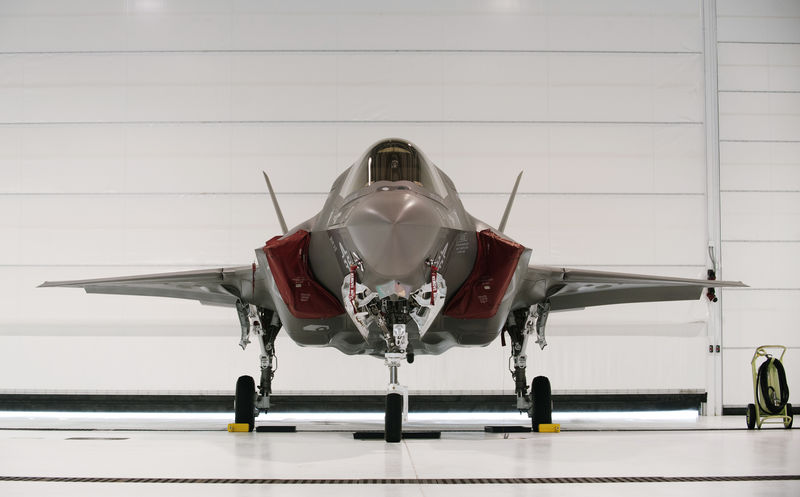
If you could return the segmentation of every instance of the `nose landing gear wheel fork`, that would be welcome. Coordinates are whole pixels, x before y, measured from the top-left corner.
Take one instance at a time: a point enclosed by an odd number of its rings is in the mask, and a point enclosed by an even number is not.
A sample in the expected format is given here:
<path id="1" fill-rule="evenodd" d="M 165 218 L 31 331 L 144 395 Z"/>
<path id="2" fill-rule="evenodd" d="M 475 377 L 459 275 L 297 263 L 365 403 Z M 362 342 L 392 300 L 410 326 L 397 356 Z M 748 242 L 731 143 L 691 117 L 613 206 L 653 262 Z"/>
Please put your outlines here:
<path id="1" fill-rule="evenodd" d="M 402 438 L 402 425 L 403 403 L 403 395 L 398 393 L 388 393 L 386 399 L 385 424 L 385 441 L 392 443 L 400 442 Z"/>
<path id="2" fill-rule="evenodd" d="M 247 423 L 249 426 L 249 431 L 253 431 L 255 416 L 255 396 L 256 396 L 254 379 L 250 376 L 240 376 L 237 381 L 235 396 L 235 423 Z"/>
<path id="3" fill-rule="evenodd" d="M 552 409 L 551 386 L 548 378 L 544 376 L 538 376 L 533 379 L 531 387 L 532 407 L 532 430 L 538 433 L 540 424 L 552 424 Z"/>

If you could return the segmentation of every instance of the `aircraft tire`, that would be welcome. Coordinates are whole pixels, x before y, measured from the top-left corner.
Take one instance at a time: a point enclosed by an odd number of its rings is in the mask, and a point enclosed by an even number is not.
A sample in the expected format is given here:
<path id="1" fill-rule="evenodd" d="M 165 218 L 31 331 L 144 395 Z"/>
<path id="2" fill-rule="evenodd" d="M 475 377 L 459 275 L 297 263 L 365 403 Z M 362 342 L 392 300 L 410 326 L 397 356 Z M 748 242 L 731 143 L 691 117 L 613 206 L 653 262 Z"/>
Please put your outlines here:
<path id="1" fill-rule="evenodd" d="M 398 393 L 388 393 L 386 399 L 385 426 L 385 441 L 391 443 L 399 443 L 402 439 L 402 425 L 403 403 L 403 395 Z"/>
<path id="2" fill-rule="evenodd" d="M 240 376 L 237 381 L 235 396 L 235 423 L 247 423 L 249 426 L 249 431 L 253 431 L 255 418 L 255 384 L 254 379 L 250 376 Z"/>
<path id="3" fill-rule="evenodd" d="M 786 403 L 786 413 L 789 417 L 789 420 L 784 420 L 784 426 L 786 429 L 790 429 L 792 427 L 793 421 L 792 407 L 790 403 Z"/>
<path id="4" fill-rule="evenodd" d="M 548 378 L 544 376 L 537 376 L 532 380 L 531 391 L 533 409 L 531 418 L 532 422 L 532 430 L 538 433 L 540 424 L 552 424 L 552 407 L 551 386 Z"/>
<path id="5" fill-rule="evenodd" d="M 751 430 L 755 428 L 756 424 L 756 412 L 754 404 L 748 404 L 746 411 L 746 424 L 748 429 Z"/>

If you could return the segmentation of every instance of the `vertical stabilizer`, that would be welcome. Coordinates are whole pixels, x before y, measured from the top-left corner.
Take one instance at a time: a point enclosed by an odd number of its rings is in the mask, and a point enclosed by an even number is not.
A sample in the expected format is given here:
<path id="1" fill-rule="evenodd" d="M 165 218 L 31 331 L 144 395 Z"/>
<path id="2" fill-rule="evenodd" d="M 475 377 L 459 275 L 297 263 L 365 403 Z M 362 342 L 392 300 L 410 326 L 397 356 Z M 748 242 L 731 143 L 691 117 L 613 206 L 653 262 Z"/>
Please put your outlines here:
<path id="1" fill-rule="evenodd" d="M 510 196 L 499 226 L 498 231 L 504 232 L 507 222 L 516 194 L 523 172 L 522 170 L 518 175 Z"/>
<path id="2" fill-rule="evenodd" d="M 288 231 L 286 223 L 279 205 L 275 194 L 273 188 L 266 172 L 262 171 L 264 178 L 266 182 L 277 217 L 283 234 L 285 235 Z M 515 189 L 516 192 L 516 186 Z"/>

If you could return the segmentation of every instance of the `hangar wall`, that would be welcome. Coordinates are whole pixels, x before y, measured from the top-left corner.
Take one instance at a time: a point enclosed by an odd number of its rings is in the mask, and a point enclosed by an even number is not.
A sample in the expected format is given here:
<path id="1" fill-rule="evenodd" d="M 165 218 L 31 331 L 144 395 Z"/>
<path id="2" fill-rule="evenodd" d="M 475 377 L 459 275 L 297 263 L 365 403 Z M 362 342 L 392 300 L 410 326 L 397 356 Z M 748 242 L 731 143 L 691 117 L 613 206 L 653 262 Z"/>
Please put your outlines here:
<path id="1" fill-rule="evenodd" d="M 470 212 L 490 222 L 498 222 L 516 173 L 526 171 L 506 233 L 532 248 L 538 263 L 702 278 L 706 264 L 706 188 L 702 6 L 700 1 L 522 2 L 386 2 L 130 1 L 122 2 L 6 1 L 0 8 L 0 281 L 0 390 L 21 392 L 230 391 L 237 375 L 257 372 L 256 350 L 238 350 L 238 324 L 234 311 L 160 299 L 90 295 L 71 289 L 35 289 L 41 281 L 248 264 L 255 248 L 279 231 L 260 177 L 261 168 L 269 171 L 290 224 L 312 216 L 321 205 L 331 181 L 373 141 L 392 134 L 414 140 L 455 181 Z M 617 306 L 551 316 L 549 348 L 530 352 L 531 374 L 549 374 L 556 391 L 707 389 L 707 304 L 697 302 Z M 388 377 L 381 361 L 320 349 L 302 349 L 281 337 L 277 391 L 381 391 Z M 507 352 L 496 343 L 487 348 L 453 350 L 440 357 L 422 357 L 400 372 L 413 391 L 514 389 L 507 368 Z"/>
<path id="2" fill-rule="evenodd" d="M 753 395 L 749 362 L 757 345 L 780 344 L 790 347 L 785 359 L 789 385 L 800 385 L 800 337 L 798 333 L 800 285 L 800 108 L 800 3 L 787 1 L 749 2 L 742 0 L 717 0 L 718 35 L 721 210 L 722 246 L 725 275 L 745 280 L 752 288 L 727 290 L 723 302 L 724 334 L 723 338 L 724 402 L 725 406 L 743 406 L 752 401 Z"/>

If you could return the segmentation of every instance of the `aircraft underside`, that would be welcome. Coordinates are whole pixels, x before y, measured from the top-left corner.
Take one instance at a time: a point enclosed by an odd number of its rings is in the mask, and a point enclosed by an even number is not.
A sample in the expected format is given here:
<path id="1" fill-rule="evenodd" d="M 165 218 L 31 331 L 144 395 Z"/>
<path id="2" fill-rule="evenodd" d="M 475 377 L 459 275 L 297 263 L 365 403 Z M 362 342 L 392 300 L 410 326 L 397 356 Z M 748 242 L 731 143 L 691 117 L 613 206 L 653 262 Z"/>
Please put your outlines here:
<path id="1" fill-rule="evenodd" d="M 402 246 L 401 242 L 420 226 L 395 227 L 380 240 L 358 238 L 359 230 L 343 228 L 314 232 L 300 231 L 282 240 L 270 241 L 257 255 L 261 267 L 266 268 L 265 281 L 269 294 L 283 296 L 274 302 L 274 308 L 287 335 L 300 346 L 331 346 L 346 354 L 365 354 L 383 358 L 386 353 L 421 354 L 440 354 L 455 346 L 485 346 L 495 340 L 504 325 L 515 294 L 526 274 L 529 252 L 519 245 L 488 233 L 445 228 L 427 229 L 427 236 L 420 238 L 426 243 Z M 321 271 L 312 271 L 286 256 L 298 254 L 303 261 L 306 251 L 320 260 L 327 257 Z M 414 251 L 413 258 L 404 257 Z M 475 299 L 478 306 L 470 305 Z"/>

